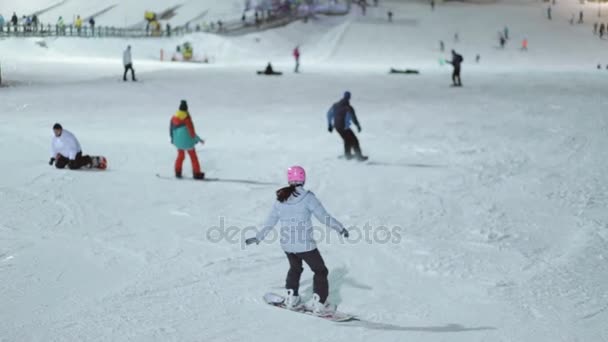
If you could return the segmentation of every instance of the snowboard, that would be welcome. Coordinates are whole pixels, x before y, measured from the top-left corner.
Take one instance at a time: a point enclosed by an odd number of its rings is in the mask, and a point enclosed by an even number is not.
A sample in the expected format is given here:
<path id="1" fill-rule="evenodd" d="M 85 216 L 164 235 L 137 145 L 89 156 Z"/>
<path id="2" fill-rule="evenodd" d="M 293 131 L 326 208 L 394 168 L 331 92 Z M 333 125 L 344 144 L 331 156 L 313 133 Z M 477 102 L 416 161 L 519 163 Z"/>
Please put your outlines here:
<path id="1" fill-rule="evenodd" d="M 403 70 L 399 69 L 391 68 L 389 72 L 391 74 L 419 74 L 421 73 L 417 70 L 411 69 L 407 69 Z"/>
<path id="2" fill-rule="evenodd" d="M 302 304 L 293 309 L 289 310 L 285 305 L 285 297 L 274 293 L 266 293 L 263 298 L 265 302 L 269 305 L 279 308 L 291 311 L 305 314 L 311 316 L 320 318 L 334 322 L 345 322 L 357 320 L 355 316 L 345 313 L 338 311 L 332 313 L 327 315 L 319 316 L 314 314 L 312 308 L 304 304 Z"/>
<path id="3" fill-rule="evenodd" d="M 91 166 L 92 169 L 95 169 L 106 170 L 108 165 L 106 157 L 102 156 L 91 156 L 92 161 Z"/>
<path id="4" fill-rule="evenodd" d="M 275 76 L 279 76 L 282 75 L 282 72 L 274 72 L 270 74 L 268 74 L 264 71 L 257 71 L 257 75 Z"/>
<path id="5" fill-rule="evenodd" d="M 364 162 L 368 161 L 369 157 L 368 156 L 364 156 L 360 159 L 355 157 L 350 158 L 352 159 L 348 159 L 343 155 L 339 155 L 338 158 L 341 159 L 353 161 Z"/>
<path id="6" fill-rule="evenodd" d="M 212 178 L 206 177 L 202 179 L 195 179 L 191 177 L 176 178 L 175 176 L 171 176 L 163 175 L 157 173 L 156 176 L 161 179 L 168 180 L 186 181 L 189 180 L 203 182 L 218 182 L 237 183 L 255 185 L 277 185 L 279 184 L 269 182 L 265 182 L 252 180 L 238 179 L 234 179 Z"/>

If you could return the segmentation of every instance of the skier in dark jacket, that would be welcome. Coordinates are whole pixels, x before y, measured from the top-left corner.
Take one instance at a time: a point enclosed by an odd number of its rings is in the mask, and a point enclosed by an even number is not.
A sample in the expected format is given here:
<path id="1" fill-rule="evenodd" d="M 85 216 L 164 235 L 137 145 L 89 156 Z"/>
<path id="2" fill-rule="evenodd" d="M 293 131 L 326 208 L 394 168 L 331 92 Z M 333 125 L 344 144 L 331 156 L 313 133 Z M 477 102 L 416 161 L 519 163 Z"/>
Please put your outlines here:
<path id="1" fill-rule="evenodd" d="M 364 161 L 368 159 L 368 157 L 362 155 L 358 139 L 350 128 L 351 121 L 355 125 L 360 133 L 361 131 L 361 126 L 358 120 L 354 109 L 350 103 L 351 93 L 346 91 L 343 98 L 331 107 L 327 114 L 328 124 L 328 131 L 331 133 L 335 128 L 342 138 L 344 142 L 345 159 L 350 159 L 354 158 L 351 152 L 354 148 L 355 156 L 359 161 Z"/>
<path id="2" fill-rule="evenodd" d="M 463 57 L 459 54 L 454 51 L 456 50 L 452 50 L 452 60 L 447 62 L 447 63 L 452 64 L 454 68 L 452 76 L 453 84 L 453 86 L 461 87 L 462 85 L 460 75 L 461 69 L 461 65 L 463 61 Z"/>

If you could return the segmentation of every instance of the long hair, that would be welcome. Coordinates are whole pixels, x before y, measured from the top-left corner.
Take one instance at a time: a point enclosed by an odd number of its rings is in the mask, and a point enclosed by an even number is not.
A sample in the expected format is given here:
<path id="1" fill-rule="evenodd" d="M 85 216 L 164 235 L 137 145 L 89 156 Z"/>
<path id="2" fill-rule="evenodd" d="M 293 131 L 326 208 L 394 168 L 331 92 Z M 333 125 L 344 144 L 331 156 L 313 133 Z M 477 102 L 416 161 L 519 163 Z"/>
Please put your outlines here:
<path id="1" fill-rule="evenodd" d="M 286 201 L 293 195 L 294 197 L 298 197 L 300 195 L 297 191 L 297 186 L 299 185 L 293 184 L 286 187 L 284 187 L 276 191 L 277 199 L 278 201 L 282 203 Z"/>

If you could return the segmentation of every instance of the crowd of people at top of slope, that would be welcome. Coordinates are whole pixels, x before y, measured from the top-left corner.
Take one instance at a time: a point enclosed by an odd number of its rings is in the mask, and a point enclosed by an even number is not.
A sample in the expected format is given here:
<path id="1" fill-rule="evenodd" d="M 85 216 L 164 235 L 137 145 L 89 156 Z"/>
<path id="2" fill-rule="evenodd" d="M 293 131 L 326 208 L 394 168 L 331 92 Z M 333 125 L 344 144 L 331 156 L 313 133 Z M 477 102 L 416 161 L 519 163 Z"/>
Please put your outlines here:
<path id="1" fill-rule="evenodd" d="M 23 15 L 21 18 L 14 12 L 9 22 L 6 22 L 5 18 L 0 13 L 0 31 L 9 30 L 12 26 L 16 31 L 19 26 L 23 27 L 24 32 L 38 32 L 44 24 L 40 22 L 37 13 L 29 16 Z M 85 22 L 80 15 L 76 15 L 73 25 L 80 34 L 81 31 Z M 58 31 L 62 31 L 65 33 L 66 24 L 62 16 L 59 16 L 55 25 Z M 91 30 L 95 28 L 96 23 L 94 17 L 89 17 L 88 23 Z"/>
<path id="2" fill-rule="evenodd" d="M 594 21 L 593 26 L 593 34 L 599 36 L 600 39 L 605 39 L 608 35 L 608 22 L 604 23 L 599 21 Z M 569 21 L 570 25 L 579 24 L 585 24 L 584 10 L 579 10 L 578 15 L 578 19 L 576 13 L 572 13 Z M 553 20 L 553 6 L 557 5 L 557 0 L 552 0 L 551 4 L 547 7 L 546 14 L 548 20 Z M 602 16 L 601 15 L 601 4 L 598 8 L 598 17 Z"/>

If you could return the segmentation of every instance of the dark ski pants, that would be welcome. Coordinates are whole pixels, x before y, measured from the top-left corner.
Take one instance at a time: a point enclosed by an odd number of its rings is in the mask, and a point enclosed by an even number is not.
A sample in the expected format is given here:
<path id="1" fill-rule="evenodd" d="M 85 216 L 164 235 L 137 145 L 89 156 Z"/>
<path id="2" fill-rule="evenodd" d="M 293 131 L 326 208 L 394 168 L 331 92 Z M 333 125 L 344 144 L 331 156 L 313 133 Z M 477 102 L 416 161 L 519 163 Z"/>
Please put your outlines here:
<path id="1" fill-rule="evenodd" d="M 129 70 L 131 71 L 131 75 L 132 81 L 135 81 L 135 73 L 132 64 L 128 64 L 124 66 L 125 71 L 124 69 L 123 80 L 126 81 L 127 81 L 127 74 Z"/>
<path id="2" fill-rule="evenodd" d="M 460 72 L 461 72 L 460 68 L 454 68 L 453 74 L 452 76 L 453 84 L 456 86 L 460 86 L 462 85 L 460 76 Z"/>
<path id="3" fill-rule="evenodd" d="M 56 159 L 55 164 L 56 168 L 61 169 L 65 168 L 67 165 L 69 169 L 75 170 L 79 169 L 85 166 L 90 166 L 92 163 L 92 159 L 89 155 L 82 156 L 82 152 L 78 152 L 74 160 L 70 160 L 70 159 L 64 156 L 60 155 Z"/>
<path id="4" fill-rule="evenodd" d="M 348 158 L 352 157 L 351 151 L 354 150 L 356 156 L 361 156 L 362 154 L 360 147 L 359 142 L 353 131 L 349 129 L 344 130 L 338 130 L 338 132 L 342 138 L 344 142 L 344 146 L 345 156 Z"/>
<path id="5" fill-rule="evenodd" d="M 287 276 L 286 283 L 286 289 L 290 289 L 294 291 L 294 295 L 298 295 L 300 280 L 303 270 L 302 263 L 304 260 L 314 273 L 313 284 L 313 290 L 320 298 L 320 303 L 325 303 L 328 296 L 329 289 L 328 278 L 328 270 L 325 265 L 322 257 L 317 248 L 311 251 L 299 253 L 286 253 L 290 266 Z"/>

